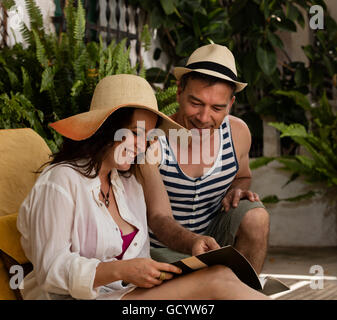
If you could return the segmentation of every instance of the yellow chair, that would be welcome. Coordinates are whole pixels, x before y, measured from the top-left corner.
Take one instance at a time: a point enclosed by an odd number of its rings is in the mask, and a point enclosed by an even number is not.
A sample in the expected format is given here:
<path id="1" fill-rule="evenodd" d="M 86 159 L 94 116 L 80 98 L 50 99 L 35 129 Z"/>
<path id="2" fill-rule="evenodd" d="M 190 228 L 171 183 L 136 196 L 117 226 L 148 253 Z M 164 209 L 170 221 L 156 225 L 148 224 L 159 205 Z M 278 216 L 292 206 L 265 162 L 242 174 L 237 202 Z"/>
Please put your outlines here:
<path id="1" fill-rule="evenodd" d="M 12 300 L 21 298 L 19 290 L 11 289 L 10 284 L 11 277 L 16 275 L 9 268 L 13 265 L 17 264 L 23 267 L 25 274 L 30 271 L 32 267 L 25 255 L 20 244 L 20 234 L 16 227 L 17 214 L 21 204 L 33 186 L 38 176 L 34 171 L 38 170 L 40 166 L 49 160 L 49 156 L 51 152 L 44 140 L 34 131 L 28 128 L 22 128 L 20 129 L 8 129 L 0 130 L 0 300 Z"/>

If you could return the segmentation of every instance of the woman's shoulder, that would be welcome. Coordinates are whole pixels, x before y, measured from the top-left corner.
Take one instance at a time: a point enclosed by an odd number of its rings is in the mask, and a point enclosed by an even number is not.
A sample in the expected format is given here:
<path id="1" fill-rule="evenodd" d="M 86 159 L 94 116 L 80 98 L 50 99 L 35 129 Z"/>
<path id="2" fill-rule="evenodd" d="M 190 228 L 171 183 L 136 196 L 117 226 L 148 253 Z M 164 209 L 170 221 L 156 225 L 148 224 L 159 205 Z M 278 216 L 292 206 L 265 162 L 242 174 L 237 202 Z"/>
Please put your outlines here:
<path id="1" fill-rule="evenodd" d="M 40 184 L 55 184 L 60 186 L 64 186 L 76 184 L 82 182 L 86 177 L 82 174 L 79 171 L 74 165 L 67 163 L 60 163 L 56 164 L 52 164 L 45 168 L 42 172 L 37 182 Z"/>

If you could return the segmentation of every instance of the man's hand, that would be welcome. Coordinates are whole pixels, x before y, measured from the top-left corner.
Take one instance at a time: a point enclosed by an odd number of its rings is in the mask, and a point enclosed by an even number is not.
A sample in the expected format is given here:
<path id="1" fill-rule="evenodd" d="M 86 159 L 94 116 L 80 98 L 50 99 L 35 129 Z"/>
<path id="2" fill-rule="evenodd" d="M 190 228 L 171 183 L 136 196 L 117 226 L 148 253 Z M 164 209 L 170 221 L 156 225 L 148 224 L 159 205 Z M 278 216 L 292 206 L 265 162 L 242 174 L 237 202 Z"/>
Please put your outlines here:
<path id="1" fill-rule="evenodd" d="M 204 253 L 210 251 L 210 250 L 219 249 L 220 247 L 219 245 L 214 238 L 207 236 L 198 236 L 195 241 L 192 247 L 192 255 L 196 255 Z"/>
<path id="2" fill-rule="evenodd" d="M 251 201 L 252 202 L 256 201 L 260 201 L 258 194 L 255 193 L 249 190 L 243 190 L 239 188 L 233 188 L 227 192 L 222 202 L 225 212 L 228 212 L 231 207 L 236 208 L 238 205 L 240 200 L 243 199 L 247 199 Z"/>

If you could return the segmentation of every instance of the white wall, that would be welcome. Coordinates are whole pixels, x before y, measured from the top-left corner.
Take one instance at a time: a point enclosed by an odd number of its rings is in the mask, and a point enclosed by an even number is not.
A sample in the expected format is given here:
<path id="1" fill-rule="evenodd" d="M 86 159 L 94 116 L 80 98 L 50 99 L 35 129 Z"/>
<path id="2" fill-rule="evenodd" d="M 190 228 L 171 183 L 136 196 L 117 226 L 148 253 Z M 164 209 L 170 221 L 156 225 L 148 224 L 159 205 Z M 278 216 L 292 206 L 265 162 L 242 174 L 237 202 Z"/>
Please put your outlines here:
<path id="1" fill-rule="evenodd" d="M 29 20 L 27 11 L 25 5 L 25 0 L 15 0 L 16 5 L 8 11 L 8 18 L 7 22 L 8 24 L 7 29 L 7 33 L 9 37 L 7 43 L 10 47 L 16 43 L 14 42 L 23 42 L 20 32 L 20 26 L 22 21 L 28 25 Z M 55 4 L 53 0 L 35 0 L 37 5 L 39 6 L 42 12 L 44 25 L 46 32 L 54 32 L 55 30 L 50 17 L 54 16 L 55 10 Z"/>
<path id="2" fill-rule="evenodd" d="M 324 196 L 318 195 L 309 200 L 303 200 L 295 202 L 290 202 L 282 201 L 276 204 L 266 204 L 266 208 L 270 214 L 270 237 L 269 242 L 270 246 L 312 246 L 316 247 L 331 246 L 337 246 L 337 202 L 335 193 Z M 253 177 L 251 189 L 259 194 L 261 199 L 268 195 L 277 195 L 280 199 L 292 197 L 320 187 L 306 183 L 303 179 L 295 180 L 282 189 L 282 186 L 289 180 L 290 174 L 279 169 L 282 165 L 275 161 L 263 167 L 252 171 Z M 325 191 L 322 185 L 320 191 Z"/>

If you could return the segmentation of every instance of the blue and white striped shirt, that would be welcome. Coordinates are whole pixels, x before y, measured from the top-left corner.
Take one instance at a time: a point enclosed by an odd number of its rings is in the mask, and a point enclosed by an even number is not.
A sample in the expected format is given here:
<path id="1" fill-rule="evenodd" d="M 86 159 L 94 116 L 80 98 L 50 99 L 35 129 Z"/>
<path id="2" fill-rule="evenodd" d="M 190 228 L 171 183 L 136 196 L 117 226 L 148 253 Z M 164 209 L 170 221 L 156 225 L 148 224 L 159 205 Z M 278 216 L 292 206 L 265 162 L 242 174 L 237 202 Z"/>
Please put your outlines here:
<path id="1" fill-rule="evenodd" d="M 238 165 L 232 140 L 229 122 L 229 116 L 226 116 L 220 128 L 220 146 L 217 157 L 212 167 L 203 176 L 196 178 L 190 177 L 183 173 L 169 144 L 165 136 L 159 138 L 162 152 L 162 157 L 159 169 L 170 200 L 171 205 L 174 218 L 183 226 L 191 231 L 199 234 L 203 234 L 212 220 L 222 207 L 221 203 L 226 192 L 230 186 L 238 170 Z M 164 245 L 160 243 L 150 230 L 151 247 L 163 247 Z"/>

